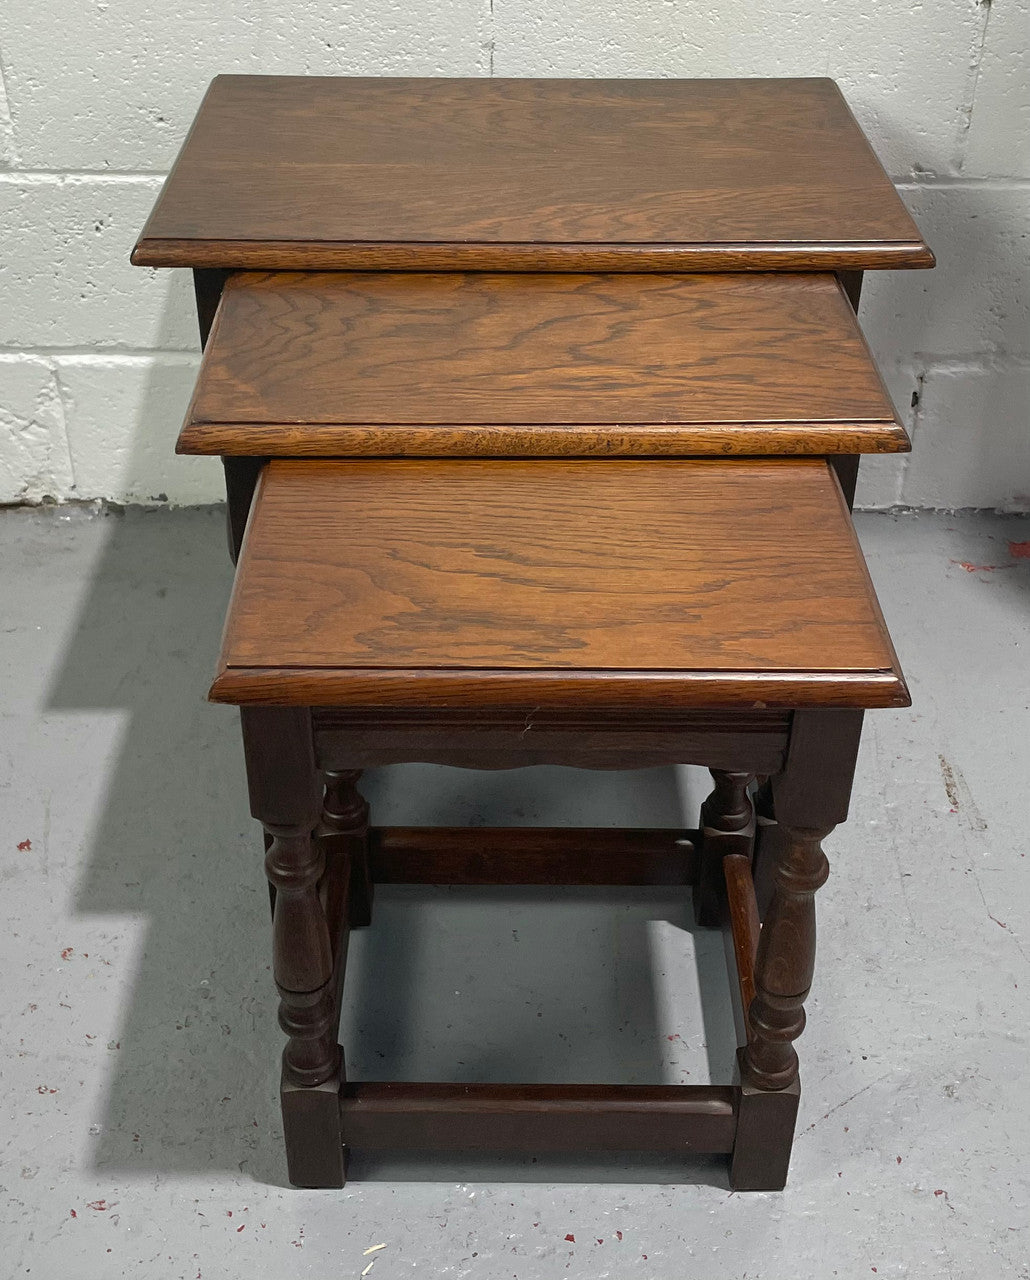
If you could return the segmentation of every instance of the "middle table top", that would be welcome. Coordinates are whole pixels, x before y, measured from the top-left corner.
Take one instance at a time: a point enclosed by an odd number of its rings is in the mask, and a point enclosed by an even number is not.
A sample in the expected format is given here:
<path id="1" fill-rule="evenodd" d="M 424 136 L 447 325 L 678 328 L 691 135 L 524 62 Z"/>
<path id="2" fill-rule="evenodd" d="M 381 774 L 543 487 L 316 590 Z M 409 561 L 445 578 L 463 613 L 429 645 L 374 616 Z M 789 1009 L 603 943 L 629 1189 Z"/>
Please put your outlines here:
<path id="1" fill-rule="evenodd" d="M 909 447 L 840 285 L 831 274 L 633 275 L 346 273 L 243 273 L 228 281 L 207 346 L 195 394 L 178 446 L 181 453 L 264 456 L 645 456 L 891 452 Z"/>

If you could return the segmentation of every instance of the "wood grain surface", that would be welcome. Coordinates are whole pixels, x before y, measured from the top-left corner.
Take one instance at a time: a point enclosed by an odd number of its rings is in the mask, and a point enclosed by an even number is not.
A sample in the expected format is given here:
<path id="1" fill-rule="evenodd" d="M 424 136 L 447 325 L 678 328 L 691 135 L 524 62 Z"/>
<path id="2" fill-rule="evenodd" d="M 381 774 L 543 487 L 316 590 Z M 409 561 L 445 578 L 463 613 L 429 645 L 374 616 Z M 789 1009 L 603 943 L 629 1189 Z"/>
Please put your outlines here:
<path id="1" fill-rule="evenodd" d="M 184 453 L 271 456 L 622 455 L 823 454 L 903 450 L 909 447 L 841 286 L 832 274 L 632 275 L 345 273 L 238 273 L 226 285 L 178 449 Z"/>
<path id="2" fill-rule="evenodd" d="M 832 80 L 545 80 L 220 76 L 214 80 L 132 257 L 137 265 L 265 269 L 710 270 L 932 266 L 933 257 Z"/>
<path id="3" fill-rule="evenodd" d="M 298 461 L 272 460 L 262 476 L 237 575 L 213 700 L 243 703 L 374 706 L 870 706 L 906 704 L 907 695 L 838 486 L 827 465 L 818 461 Z"/>

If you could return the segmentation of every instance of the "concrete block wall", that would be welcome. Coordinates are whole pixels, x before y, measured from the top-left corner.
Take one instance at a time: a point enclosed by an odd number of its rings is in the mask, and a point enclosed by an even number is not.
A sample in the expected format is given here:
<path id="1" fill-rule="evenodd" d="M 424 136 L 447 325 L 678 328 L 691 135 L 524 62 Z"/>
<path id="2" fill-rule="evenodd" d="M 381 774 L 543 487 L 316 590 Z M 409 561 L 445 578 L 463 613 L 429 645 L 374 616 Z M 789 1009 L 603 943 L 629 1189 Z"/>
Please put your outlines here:
<path id="1" fill-rule="evenodd" d="M 149 272 L 128 267 L 127 256 L 209 79 L 217 73 L 560 76 L 831 76 L 836 77 L 938 255 L 938 270 L 868 276 L 861 318 L 916 443 L 910 459 L 875 459 L 865 466 L 859 501 L 866 506 L 987 507 L 1030 510 L 1030 73 L 1030 0 L 949 0 L 943 4 L 760 0 L 726 5 L 640 0 L 605 7 L 583 0 L 359 0 L 341 6 L 274 0 L 256 7 L 183 0 L 173 11 L 135 1 L 86 0 L 48 15 L 29 0 L 9 0 L 0 34 L 0 502 L 106 498 L 121 502 L 203 502 L 221 496 L 220 466 L 211 460 L 173 458 L 172 448 L 198 361 L 190 282 L 185 272 Z"/>

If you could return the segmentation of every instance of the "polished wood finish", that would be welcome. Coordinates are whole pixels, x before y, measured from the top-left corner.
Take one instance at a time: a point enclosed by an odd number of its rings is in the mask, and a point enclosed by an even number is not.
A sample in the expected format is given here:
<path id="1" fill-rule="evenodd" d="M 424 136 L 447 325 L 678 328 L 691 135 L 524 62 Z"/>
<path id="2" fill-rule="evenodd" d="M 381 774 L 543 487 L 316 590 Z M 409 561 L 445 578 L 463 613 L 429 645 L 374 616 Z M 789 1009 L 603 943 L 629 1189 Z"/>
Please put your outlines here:
<path id="1" fill-rule="evenodd" d="M 623 1086 L 613 1085 L 386 1083 L 351 1083 L 342 1090 L 340 1102 L 347 1144 L 371 1149 L 478 1150 L 529 1152 L 605 1152 L 634 1149 L 687 1155 L 731 1152 L 736 1128 L 735 1103 L 738 1089 L 718 1086 Z"/>
<path id="2" fill-rule="evenodd" d="M 216 701 L 314 706 L 539 707 L 906 705 L 907 695 L 840 492 L 826 465 L 820 461 L 506 462 L 276 462 L 265 469 L 238 571 L 219 671 L 210 695 Z"/>
<path id="3" fill-rule="evenodd" d="M 721 868 L 725 878 L 725 895 L 726 911 L 724 919 L 728 945 L 732 950 L 727 959 L 731 977 L 735 975 L 742 1023 L 737 1030 L 745 1044 L 750 1037 L 750 1009 L 756 994 L 754 972 L 761 925 L 758 912 L 750 858 L 743 854 L 729 854 L 722 859 Z"/>
<path id="4" fill-rule="evenodd" d="M 739 1089 L 737 1105 L 737 1124 L 730 1166 L 730 1185 L 734 1191 L 780 1191 L 786 1184 L 800 1098 L 800 1085 L 798 1081 L 785 1089 L 769 1092 L 754 1087 L 745 1080 Z"/>
<path id="5" fill-rule="evenodd" d="M 629 713 L 610 706 L 596 712 L 529 708 L 518 711 L 488 709 L 479 711 L 413 708 L 316 708 L 313 713 L 316 753 L 322 768 L 355 766 L 365 768 L 415 761 L 479 769 L 503 769 L 548 764 L 593 769 L 625 769 L 677 764 L 696 764 L 729 769 L 743 765 L 756 774 L 780 773 L 785 760 L 791 717 L 790 711 L 671 711 L 656 706 Z"/>
<path id="6" fill-rule="evenodd" d="M 300 1185 L 343 1186 L 344 1160 L 336 1098 L 342 1081 L 342 1057 L 336 1040 L 346 921 L 329 922 L 322 882 L 327 869 L 325 852 L 315 835 L 321 807 L 320 780 L 315 769 L 310 713 L 300 709 L 254 708 L 240 709 L 252 812 L 269 836 L 265 866 L 268 879 L 274 889 L 273 928 L 273 975 L 280 998 L 279 1023 L 287 1038 L 282 1065 L 281 1098 L 291 1180 Z"/>
<path id="7" fill-rule="evenodd" d="M 274 836 L 273 849 L 287 836 L 297 847 L 278 851 L 276 921 L 284 894 L 305 899 L 296 938 L 276 941 L 277 965 L 288 1036 L 282 1103 L 291 1180 L 302 1186 L 340 1186 L 348 1145 L 439 1149 L 724 1151 L 731 1155 L 731 1184 L 738 1189 L 777 1189 L 786 1179 L 799 1094 L 793 1041 L 803 1028 L 803 1002 L 811 981 L 815 940 L 812 896 L 826 872 L 819 842 L 828 828 L 809 825 L 846 812 L 862 713 L 852 709 L 797 708 L 790 712 L 787 739 L 769 787 L 783 839 L 776 848 L 775 897 L 760 935 L 748 850 L 726 851 L 751 826 L 747 768 L 715 770 L 715 792 L 703 808 L 707 839 L 719 841 L 730 982 L 743 1007 L 740 1087 L 662 1087 L 387 1084 L 344 1081 L 341 1054 L 325 1079 L 326 1043 L 335 1037 L 350 909 L 324 877 L 312 903 L 313 864 L 347 831 L 364 824 L 364 806 L 353 790 L 357 774 L 333 759 L 326 801 L 318 792 L 327 747 L 345 748 L 349 730 L 372 711 L 244 707 L 243 716 L 253 808 Z M 370 878 L 397 883 L 690 883 L 696 879 L 695 832 L 372 829 Z M 439 732 L 467 733 L 472 725 L 509 731 L 511 718 L 485 707 L 457 712 L 424 708 L 383 714 L 396 744 L 407 733 L 413 759 L 421 756 L 421 737 L 439 716 Z M 727 733 L 766 742 L 785 728 L 779 712 L 709 708 L 682 715 L 699 750 L 705 729 L 724 745 Z M 325 977 L 319 906 L 330 941 L 333 971 L 327 983 L 303 993 L 292 988 Z M 616 732 L 631 730 L 634 718 L 613 707 Z M 577 711 L 544 717 L 554 725 L 572 727 Z M 354 881 L 344 859 L 336 881 L 346 887 Z M 524 713 L 528 733 L 537 711 Z M 314 822 L 314 842 L 302 834 Z"/>
<path id="8" fill-rule="evenodd" d="M 440 828 L 373 828 L 371 835 L 371 873 L 375 883 L 404 883 L 474 885 L 514 884 L 559 885 L 691 885 L 696 877 L 695 833 L 671 829 L 507 828 Z"/>
<path id="9" fill-rule="evenodd" d="M 783 1187 L 799 1099 L 796 1051 L 815 957 L 814 893 L 827 873 L 820 840 L 846 813 L 863 706 L 903 704 L 908 698 L 847 518 L 860 453 L 908 447 L 853 318 L 865 268 L 934 262 L 831 81 L 633 82 L 376 81 L 233 77 L 216 80 L 133 260 L 193 267 L 205 365 L 180 449 L 224 455 L 232 556 L 241 552 L 259 475 L 265 475 L 239 573 L 215 697 L 241 703 L 252 810 L 263 824 L 273 907 L 273 965 L 286 1041 L 281 1096 L 290 1180 L 301 1186 L 341 1187 L 349 1142 L 369 1148 L 728 1152 L 735 1190 Z M 511 1085 L 347 1082 L 337 1038 L 349 929 L 369 921 L 374 883 L 696 885 L 700 919 L 722 923 L 742 1045 L 740 1086 Z M 698 831 L 372 828 L 356 785 L 361 768 L 404 759 L 493 769 L 548 762 L 604 769 L 705 762 L 716 779 Z M 395 455 L 600 458 L 595 463 L 270 463 L 268 456 Z M 681 456 L 808 453 L 824 462 L 676 462 Z M 767 776 L 754 814 L 748 792 L 752 774 Z"/>
<path id="10" fill-rule="evenodd" d="M 804 1000 L 811 983 L 815 949 L 814 893 L 827 874 L 820 841 L 833 825 L 846 817 L 862 722 L 859 709 L 810 709 L 795 711 L 785 766 L 759 795 L 759 807 L 767 816 L 774 807 L 775 818 L 766 816 L 758 834 L 772 837 L 756 852 L 768 861 L 764 875 L 773 887 L 759 941 L 754 977 L 756 996 L 748 1012 L 749 1041 L 739 1052 L 742 1085 L 738 1108 L 738 1133 L 731 1164 L 731 1184 L 738 1190 L 778 1190 L 785 1186 L 800 1092 L 793 1041 L 804 1027 Z M 761 878 L 761 861 L 755 868 Z"/>
<path id="11" fill-rule="evenodd" d="M 832 80 L 555 80 L 355 78 L 220 76 L 214 80 L 132 257 L 137 265 L 264 269 L 631 270 L 855 269 L 933 265 L 932 256 Z"/>
<path id="12" fill-rule="evenodd" d="M 909 443 L 886 394 L 843 290 L 832 274 L 718 275 L 264 274 L 235 274 L 225 289 L 178 448 L 181 453 L 272 456 L 622 455 L 835 454 L 907 450 Z"/>
<path id="13" fill-rule="evenodd" d="M 209 700 L 237 705 L 293 706 L 336 699 L 344 705 L 408 706 L 416 700 L 428 709 L 471 706 L 479 693 L 487 706 L 527 708 L 531 704 L 547 709 L 574 706 L 617 709 L 675 706 L 694 707 L 712 703 L 727 707 L 779 706 L 835 706 L 897 707 L 911 704 L 897 671 L 772 674 L 761 672 L 691 672 L 686 678 L 681 671 L 633 671 L 612 673 L 602 669 L 573 670 L 568 673 L 414 669 L 394 671 L 374 668 L 330 669 L 321 670 L 266 667 L 222 667 L 209 692 Z"/>
<path id="14" fill-rule="evenodd" d="M 237 561 L 257 480 L 264 462 L 264 458 L 252 456 L 223 457 L 223 463 L 226 491 L 226 528 L 229 553 L 233 564 Z M 194 269 L 193 274 L 195 299 L 201 348 L 206 348 L 222 294 L 231 272 L 219 269 Z"/>
<path id="15" fill-rule="evenodd" d="M 325 789 L 321 823 L 317 833 L 326 848 L 345 861 L 349 883 L 349 926 L 362 927 L 371 923 L 373 884 L 369 861 L 369 806 L 355 785 L 361 776 L 361 770 L 327 770 L 324 775 Z"/>
<path id="16" fill-rule="evenodd" d="M 751 772 L 712 769 L 714 789 L 701 807 L 701 839 L 699 872 L 693 895 L 696 920 L 699 924 L 713 926 L 720 922 L 724 914 L 726 885 L 723 861 L 726 857 L 736 855 L 745 857 L 750 865 L 755 833 L 754 813 L 748 789 L 752 780 Z"/>
<path id="17" fill-rule="evenodd" d="M 785 850 L 777 868 L 773 900 L 762 928 L 755 965 L 756 995 L 748 1014 L 750 1037 L 742 1058 L 742 1069 L 746 1082 L 762 1090 L 780 1090 L 795 1083 L 798 1076 L 798 1056 L 792 1045 L 805 1027 L 804 1002 L 811 986 L 815 957 L 815 920 L 814 895 L 828 877 L 828 864 L 820 843 L 834 828 L 803 829 L 788 828 L 785 833 Z"/>

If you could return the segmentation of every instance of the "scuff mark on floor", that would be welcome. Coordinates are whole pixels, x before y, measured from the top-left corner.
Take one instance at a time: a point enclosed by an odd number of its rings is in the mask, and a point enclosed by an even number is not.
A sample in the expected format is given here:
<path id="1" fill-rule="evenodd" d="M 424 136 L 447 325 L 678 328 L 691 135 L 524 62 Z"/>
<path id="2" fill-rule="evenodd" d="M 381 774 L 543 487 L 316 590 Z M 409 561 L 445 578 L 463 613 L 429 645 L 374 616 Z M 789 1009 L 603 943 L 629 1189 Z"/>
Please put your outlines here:
<path id="1" fill-rule="evenodd" d="M 853 1101 L 890 1077 L 891 1072 L 886 1072 L 834 1106 L 810 1124 L 807 1128 L 797 1135 L 798 1138 L 804 1137 L 832 1115 Z"/>
<path id="2" fill-rule="evenodd" d="M 937 753 L 947 798 L 953 811 L 961 815 L 966 823 L 975 831 L 987 831 L 987 824 L 975 803 L 970 790 L 960 770 L 948 760 L 943 753 Z"/>

